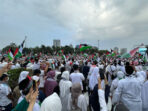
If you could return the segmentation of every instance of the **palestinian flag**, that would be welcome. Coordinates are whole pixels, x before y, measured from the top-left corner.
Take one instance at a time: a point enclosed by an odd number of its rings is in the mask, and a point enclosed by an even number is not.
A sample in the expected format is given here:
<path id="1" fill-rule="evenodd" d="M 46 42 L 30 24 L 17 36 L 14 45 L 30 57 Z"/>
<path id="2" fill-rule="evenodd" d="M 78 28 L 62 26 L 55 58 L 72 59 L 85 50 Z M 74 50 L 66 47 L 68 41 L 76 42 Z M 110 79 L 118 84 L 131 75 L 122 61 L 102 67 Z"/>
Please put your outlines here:
<path id="1" fill-rule="evenodd" d="M 115 51 L 111 49 L 111 52 L 109 52 L 107 51 L 106 55 L 109 56 L 113 57 L 116 56 L 116 52 Z"/>
<path id="2" fill-rule="evenodd" d="M 130 56 L 133 57 L 139 49 L 139 47 L 136 48 L 130 51 Z"/>
<path id="3" fill-rule="evenodd" d="M 128 53 L 126 53 L 122 55 L 121 54 L 121 58 L 129 58 L 134 56 L 139 49 L 139 47 L 136 48 L 132 50 Z"/>
<path id="4" fill-rule="evenodd" d="M 80 48 L 79 46 L 81 52 L 91 48 L 93 47 L 86 45 L 88 44 L 80 44 Z"/>
<path id="5" fill-rule="evenodd" d="M 24 40 L 20 46 L 21 47 L 16 49 L 14 54 L 15 58 L 18 58 L 22 56 L 22 54 L 24 46 L 25 40 Z"/>
<path id="6" fill-rule="evenodd" d="M 12 61 L 14 57 L 12 49 L 10 48 L 8 52 L 8 57 L 10 61 Z"/>

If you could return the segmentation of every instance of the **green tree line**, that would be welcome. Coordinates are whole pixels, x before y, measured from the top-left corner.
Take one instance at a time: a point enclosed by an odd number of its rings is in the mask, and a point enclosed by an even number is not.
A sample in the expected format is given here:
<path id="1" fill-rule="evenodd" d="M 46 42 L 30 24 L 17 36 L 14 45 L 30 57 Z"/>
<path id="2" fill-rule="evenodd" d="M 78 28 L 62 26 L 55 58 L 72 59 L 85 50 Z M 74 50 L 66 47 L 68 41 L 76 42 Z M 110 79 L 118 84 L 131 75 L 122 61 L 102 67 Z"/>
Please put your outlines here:
<path id="1" fill-rule="evenodd" d="M 62 50 L 63 50 L 63 53 L 66 54 L 72 54 L 74 53 L 79 54 L 84 53 L 91 54 L 98 53 L 102 54 L 107 52 L 107 50 L 98 50 L 98 48 L 94 47 L 90 49 L 86 50 L 82 52 L 81 52 L 79 48 L 74 48 L 70 46 L 66 45 L 66 46 L 57 47 L 51 46 L 53 47 L 49 46 L 42 45 L 40 46 L 41 47 L 37 46 L 33 48 L 24 47 L 23 52 L 23 54 L 31 54 L 29 53 L 33 54 L 37 54 L 41 53 L 44 54 L 48 54 L 52 55 L 57 54 Z M 11 44 L 7 46 L 2 49 L 2 53 L 7 53 L 10 48 L 12 48 L 13 52 L 15 51 L 18 46 L 14 43 L 11 43 Z"/>

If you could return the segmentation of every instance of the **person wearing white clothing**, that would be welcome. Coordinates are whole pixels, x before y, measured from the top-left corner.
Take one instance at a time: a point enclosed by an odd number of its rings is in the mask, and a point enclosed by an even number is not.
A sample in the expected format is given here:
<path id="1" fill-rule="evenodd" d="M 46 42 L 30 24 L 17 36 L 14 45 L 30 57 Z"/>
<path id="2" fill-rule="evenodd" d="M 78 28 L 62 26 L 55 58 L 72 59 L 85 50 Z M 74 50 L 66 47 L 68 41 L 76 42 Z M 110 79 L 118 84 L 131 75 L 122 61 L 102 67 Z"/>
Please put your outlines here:
<path id="1" fill-rule="evenodd" d="M 39 111 L 61 111 L 62 110 L 62 106 L 61 101 L 58 95 L 56 94 L 58 93 L 53 93 L 53 94 L 49 96 L 45 99 L 41 105 L 41 110 Z"/>
<path id="2" fill-rule="evenodd" d="M 119 103 L 121 101 L 129 111 L 142 111 L 142 107 L 141 92 L 142 84 L 144 81 L 145 80 L 143 75 L 141 74 L 137 74 L 137 77 L 135 77 L 131 74 L 134 74 L 134 69 L 133 67 L 128 65 L 128 66 L 125 67 L 127 75 L 126 73 L 126 75 L 125 79 L 120 80 L 117 88 L 113 97 L 112 102 L 114 104 Z"/>
<path id="3" fill-rule="evenodd" d="M 80 83 L 77 83 L 72 85 L 71 94 L 69 94 L 68 105 L 68 111 L 87 111 L 87 108 L 88 104 L 86 99 L 84 95 L 82 94 L 81 87 Z"/>
<path id="4" fill-rule="evenodd" d="M 148 70 L 146 71 L 147 75 L 147 79 L 143 85 L 142 88 L 142 96 L 141 94 L 142 98 L 142 111 L 148 111 L 148 95 L 147 97 L 148 91 Z"/>
<path id="5" fill-rule="evenodd" d="M 98 95 L 99 99 L 100 107 L 100 111 L 107 111 L 107 107 L 105 99 L 104 89 L 103 91 L 101 85 L 101 80 L 99 76 L 98 81 L 98 93 L 99 97 Z"/>
<path id="6" fill-rule="evenodd" d="M 97 68 L 96 66 L 93 70 L 89 80 L 89 86 L 90 90 L 93 90 L 96 84 L 98 84 L 99 70 L 98 66 Z"/>
<path id="7" fill-rule="evenodd" d="M 85 78 L 84 78 L 83 74 L 78 71 L 78 65 L 75 64 L 73 67 L 74 69 L 74 73 L 71 73 L 70 78 L 70 79 L 72 82 L 72 84 L 80 83 L 81 85 L 81 90 L 83 90 L 83 87 L 82 80 L 83 82 Z"/>
<path id="8" fill-rule="evenodd" d="M 124 73 L 122 71 L 118 71 L 117 73 L 117 77 L 112 81 L 112 84 L 110 90 L 111 96 L 113 96 L 116 89 L 118 85 L 118 82 L 124 78 Z"/>
<path id="9" fill-rule="evenodd" d="M 62 79 L 59 84 L 60 90 L 60 96 L 62 104 L 62 111 L 68 111 L 68 105 L 67 107 L 68 103 L 68 96 L 70 93 L 70 88 L 72 87 L 72 83 L 73 82 L 69 81 L 69 72 L 67 71 L 65 71 L 63 72 L 61 78 L 62 76 Z"/>

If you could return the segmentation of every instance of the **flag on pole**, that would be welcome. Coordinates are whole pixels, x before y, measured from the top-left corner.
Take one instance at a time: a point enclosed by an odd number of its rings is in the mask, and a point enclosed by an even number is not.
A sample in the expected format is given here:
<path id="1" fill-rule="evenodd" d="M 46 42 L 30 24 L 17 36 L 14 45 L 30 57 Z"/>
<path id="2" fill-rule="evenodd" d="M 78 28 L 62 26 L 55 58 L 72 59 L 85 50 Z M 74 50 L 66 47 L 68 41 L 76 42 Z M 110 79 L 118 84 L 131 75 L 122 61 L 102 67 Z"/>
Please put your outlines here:
<path id="1" fill-rule="evenodd" d="M 13 59 L 14 58 L 12 49 L 10 48 L 8 52 L 8 57 L 11 62 Z"/>
<path id="2" fill-rule="evenodd" d="M 79 46 L 81 52 L 91 48 L 93 47 L 86 45 L 88 44 L 80 44 L 80 48 Z"/>
<path id="3" fill-rule="evenodd" d="M 125 54 L 121 55 L 121 58 L 129 58 L 134 56 L 139 49 L 139 47 L 136 48 L 132 50 L 128 53 L 123 53 Z"/>
<path id="4" fill-rule="evenodd" d="M 125 54 L 121 55 L 121 58 L 130 58 L 132 56 L 128 53 L 123 53 Z"/>
<path id="5" fill-rule="evenodd" d="M 21 47 L 16 49 L 14 54 L 15 58 L 18 58 L 22 56 L 22 54 L 24 46 L 25 40 L 24 40 L 20 46 Z"/>
<path id="6" fill-rule="evenodd" d="M 111 52 L 109 52 L 107 51 L 106 55 L 107 57 L 111 56 L 112 57 L 116 56 L 116 52 L 115 51 L 111 49 Z"/>
<path id="7" fill-rule="evenodd" d="M 130 51 L 130 56 L 133 57 L 139 49 L 139 47 L 136 48 Z"/>

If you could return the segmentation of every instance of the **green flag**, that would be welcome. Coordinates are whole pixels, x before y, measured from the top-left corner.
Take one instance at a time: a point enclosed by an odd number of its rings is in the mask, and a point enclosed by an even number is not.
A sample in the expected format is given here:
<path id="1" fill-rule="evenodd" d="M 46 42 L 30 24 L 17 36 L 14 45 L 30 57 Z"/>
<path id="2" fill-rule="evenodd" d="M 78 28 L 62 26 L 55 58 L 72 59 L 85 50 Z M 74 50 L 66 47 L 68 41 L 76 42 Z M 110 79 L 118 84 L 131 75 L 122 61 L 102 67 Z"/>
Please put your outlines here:
<path id="1" fill-rule="evenodd" d="M 93 47 L 89 46 L 82 46 L 80 49 L 80 51 L 84 51 Z"/>

